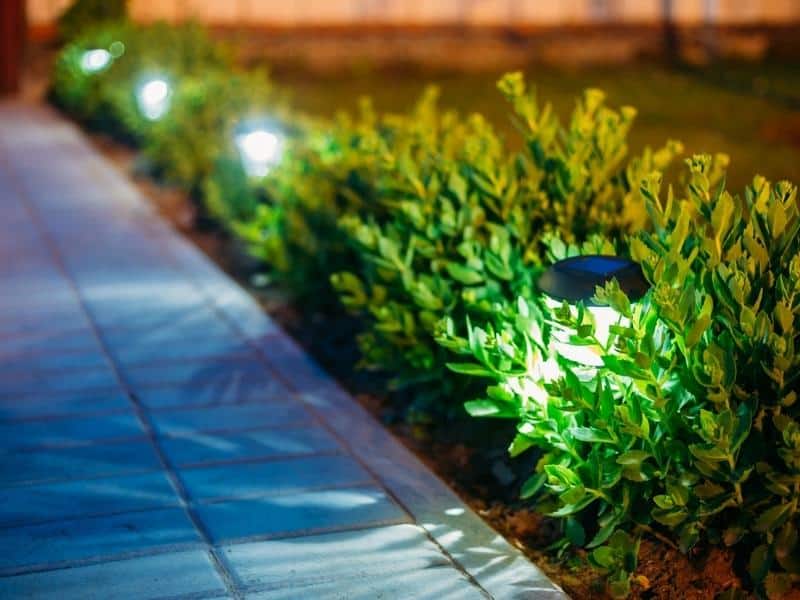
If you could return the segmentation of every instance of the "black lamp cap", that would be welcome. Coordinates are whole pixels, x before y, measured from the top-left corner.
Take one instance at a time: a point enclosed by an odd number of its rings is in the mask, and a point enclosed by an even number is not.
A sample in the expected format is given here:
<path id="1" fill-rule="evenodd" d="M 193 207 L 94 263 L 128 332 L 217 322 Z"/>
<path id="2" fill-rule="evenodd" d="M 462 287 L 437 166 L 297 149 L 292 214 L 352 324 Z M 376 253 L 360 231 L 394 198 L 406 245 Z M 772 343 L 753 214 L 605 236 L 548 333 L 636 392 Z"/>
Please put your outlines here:
<path id="1" fill-rule="evenodd" d="M 571 303 L 583 302 L 587 306 L 597 305 L 593 300 L 597 286 L 603 286 L 612 279 L 617 279 L 621 289 L 631 301 L 636 301 L 647 293 L 649 286 L 638 263 L 620 257 L 601 255 L 587 255 L 567 258 L 556 262 L 542 274 L 538 281 L 539 290 L 554 299 Z"/>

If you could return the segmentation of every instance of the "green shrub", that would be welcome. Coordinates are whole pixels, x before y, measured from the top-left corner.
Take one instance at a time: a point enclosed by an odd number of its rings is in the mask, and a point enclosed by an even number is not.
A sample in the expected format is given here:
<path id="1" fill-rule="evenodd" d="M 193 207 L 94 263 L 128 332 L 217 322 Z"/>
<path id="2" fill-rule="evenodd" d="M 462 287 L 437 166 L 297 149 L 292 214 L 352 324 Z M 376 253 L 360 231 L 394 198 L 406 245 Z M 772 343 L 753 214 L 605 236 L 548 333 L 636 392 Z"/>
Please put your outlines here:
<path id="1" fill-rule="evenodd" d="M 127 0 L 75 0 L 59 17 L 57 23 L 59 34 L 63 40 L 72 40 L 89 29 L 115 22 L 124 20 L 127 16 Z"/>
<path id="2" fill-rule="evenodd" d="M 162 76 L 173 84 L 187 76 L 201 77 L 206 72 L 231 70 L 231 59 L 228 49 L 210 40 L 205 30 L 194 24 L 175 26 L 159 24 L 145 26 L 128 23 L 115 23 L 90 29 L 65 46 L 56 60 L 51 85 L 51 99 L 75 117 L 94 127 L 122 138 L 135 141 L 140 140 L 151 124 L 139 114 L 136 99 L 136 92 L 143 79 L 149 76 Z M 108 50 L 113 57 L 108 66 L 97 72 L 87 74 L 82 65 L 84 52 L 95 49 Z"/>
<path id="3" fill-rule="evenodd" d="M 372 192 L 375 168 L 379 158 L 373 149 L 383 133 L 375 126 L 375 115 L 366 101 L 356 119 L 342 113 L 331 123 L 294 115 L 293 122 L 296 131 L 286 142 L 282 163 L 270 172 L 261 187 L 265 201 L 258 205 L 254 217 L 234 223 L 235 231 L 248 243 L 252 253 L 263 260 L 273 278 L 287 288 L 297 300 L 308 307 L 337 304 L 328 281 L 330 275 L 347 267 L 354 259 L 346 237 L 338 225 L 340 217 L 373 209 Z"/>
<path id="4" fill-rule="evenodd" d="M 366 364 L 394 374 L 397 386 L 415 385 L 417 405 L 426 412 L 460 408 L 460 402 L 441 403 L 442 398 L 460 399 L 466 379 L 447 374 L 448 350 L 435 342 L 444 317 L 463 324 L 468 317 L 480 320 L 504 319 L 515 308 L 515 297 L 531 295 L 533 278 L 544 261 L 545 240 L 554 233 L 579 243 L 595 232 L 618 234 L 640 225 L 646 213 L 635 189 L 640 178 L 653 169 L 666 167 L 680 147 L 674 142 L 659 151 L 628 159 L 626 139 L 635 111 L 627 107 L 618 112 L 605 106 L 602 92 L 590 89 L 578 103 L 567 127 L 561 126 L 548 105 L 542 108 L 526 89 L 521 74 L 510 74 L 498 86 L 511 103 L 527 147 L 525 153 L 510 153 L 488 123 L 478 115 L 463 119 L 453 112 L 439 112 L 431 95 L 407 118 L 390 117 L 378 122 L 377 148 L 367 148 L 380 159 L 373 167 L 371 197 L 365 214 L 347 214 L 340 221 L 357 252 L 356 268 L 334 275 L 333 282 L 347 308 L 365 317 L 366 329 L 359 339 Z"/>
<path id="5" fill-rule="evenodd" d="M 219 162 L 223 155 L 236 156 L 233 144 L 235 126 L 242 119 L 259 110 L 276 110 L 277 97 L 265 74 L 261 72 L 243 72 L 205 69 L 202 73 L 185 76 L 174 82 L 170 109 L 164 116 L 146 129 L 143 138 L 143 151 L 164 178 L 196 192 L 200 191 L 215 169 L 224 163 Z M 239 171 L 228 169 L 226 173 L 226 183 L 230 184 L 232 176 Z"/>
<path id="6" fill-rule="evenodd" d="M 473 371 L 496 381 L 483 399 L 466 403 L 471 414 L 516 419 L 518 432 L 509 449 L 514 456 L 534 446 L 544 451 L 536 471 L 522 488 L 524 496 L 536 496 L 540 508 L 565 520 L 565 541 L 592 549 L 592 562 L 611 573 L 612 592 L 624 596 L 636 561 L 618 559 L 616 547 L 634 548 L 634 538 L 618 537 L 618 532 L 653 533 L 671 538 L 686 552 L 700 541 L 730 545 L 749 556 L 749 573 L 756 586 L 768 581 L 771 591 L 786 588 L 799 577 L 797 534 L 800 493 L 800 429 L 796 399 L 800 365 L 794 316 L 800 309 L 800 218 L 796 189 L 784 182 L 774 187 L 758 176 L 742 198 L 734 198 L 717 182 L 723 161 L 694 157 L 682 200 L 660 194 L 660 175 L 651 175 L 642 185 L 652 231 L 641 231 L 630 239 L 631 256 L 640 262 L 653 290 L 633 306 L 613 281 L 597 293 L 597 300 L 613 307 L 619 317 L 605 345 L 598 341 L 592 314 L 581 307 L 548 308 L 535 298 L 520 301 L 515 318 L 497 326 L 471 328 L 467 337 L 451 336 L 445 340 L 450 348 L 478 359 Z M 566 332 L 574 345 L 593 348 L 601 362 L 594 365 L 577 364 L 554 344 Z"/>
<path id="7" fill-rule="evenodd" d="M 223 153 L 215 161 L 210 174 L 202 183 L 201 193 L 204 206 L 210 216 L 226 226 L 231 227 L 238 223 L 248 222 L 255 218 L 260 199 L 258 194 L 249 180 L 239 157 L 229 153 Z"/>

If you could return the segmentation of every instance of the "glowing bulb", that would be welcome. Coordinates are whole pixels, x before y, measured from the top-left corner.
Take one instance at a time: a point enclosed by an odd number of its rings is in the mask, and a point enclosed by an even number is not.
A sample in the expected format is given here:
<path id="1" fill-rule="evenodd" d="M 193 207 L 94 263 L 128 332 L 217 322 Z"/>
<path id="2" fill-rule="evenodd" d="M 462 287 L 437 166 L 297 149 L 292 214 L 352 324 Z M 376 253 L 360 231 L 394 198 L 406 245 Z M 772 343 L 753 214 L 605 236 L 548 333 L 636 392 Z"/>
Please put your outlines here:
<path id="1" fill-rule="evenodd" d="M 601 354 L 607 343 L 610 336 L 610 326 L 617 324 L 624 326 L 630 325 L 629 320 L 612 308 L 607 306 L 585 306 L 587 312 L 591 315 L 595 325 L 594 337 L 599 344 L 583 345 L 572 343 L 569 338 L 571 332 L 558 329 L 553 330 L 553 348 L 561 356 L 579 364 L 590 367 L 599 367 L 603 365 Z M 545 295 L 545 302 L 552 310 L 561 309 L 562 303 Z"/>
<path id="2" fill-rule="evenodd" d="M 164 79 L 158 78 L 147 81 L 141 86 L 137 94 L 137 98 L 140 110 L 145 117 L 150 120 L 158 120 L 167 112 L 169 105 L 170 88 L 168 83 Z"/>
<path id="3" fill-rule="evenodd" d="M 281 134 L 263 129 L 257 129 L 236 136 L 236 144 L 242 159 L 243 165 L 248 175 L 255 177 L 262 177 L 268 174 L 271 168 L 280 162 L 283 150 L 283 140 Z"/>
<path id="4" fill-rule="evenodd" d="M 112 60 L 112 55 L 107 50 L 101 49 L 93 49 L 84 52 L 81 58 L 81 68 L 84 72 L 89 74 L 98 72 L 106 68 Z"/>

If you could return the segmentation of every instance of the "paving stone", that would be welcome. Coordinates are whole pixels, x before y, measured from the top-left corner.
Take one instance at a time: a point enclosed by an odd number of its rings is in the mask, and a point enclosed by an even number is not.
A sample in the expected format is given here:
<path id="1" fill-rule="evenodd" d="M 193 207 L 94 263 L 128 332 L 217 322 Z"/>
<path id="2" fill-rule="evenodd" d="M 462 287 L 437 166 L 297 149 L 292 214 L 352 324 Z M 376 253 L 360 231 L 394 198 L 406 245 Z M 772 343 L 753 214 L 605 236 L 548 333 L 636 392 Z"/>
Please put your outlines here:
<path id="1" fill-rule="evenodd" d="M 258 403 L 212 406 L 174 410 L 164 410 L 151 413 L 151 419 L 154 427 L 160 435 L 185 436 L 204 431 L 230 431 L 268 427 L 276 427 L 281 425 L 310 422 L 311 417 L 300 403 L 284 400 L 264 401 Z"/>
<path id="2" fill-rule="evenodd" d="M 32 374 L 37 377 L 46 376 L 49 372 L 80 369 L 108 368 L 109 364 L 104 354 L 98 349 L 87 349 L 54 354 L 50 353 L 29 355 L 20 355 L 0 357 L 0 378 L 8 378 L 28 374 Z"/>
<path id="3" fill-rule="evenodd" d="M 118 475 L 137 472 L 156 471 L 161 470 L 161 465 L 150 441 L 143 441 L 99 444 L 83 446 L 53 448 L 20 452 L 0 452 L 0 486 L 25 483 L 33 483 Z"/>
<path id="4" fill-rule="evenodd" d="M 358 487 L 297 493 L 281 496 L 254 498 L 201 505 L 196 506 L 196 511 L 214 540 L 220 542 L 260 536 L 301 535 L 325 530 L 364 527 L 407 522 L 409 518 L 384 492 L 375 487 Z M 331 547 L 331 553 L 335 554 L 337 550 Z"/>
<path id="5" fill-rule="evenodd" d="M 68 392 L 43 396 L 31 395 L 0 398 L 0 423 L 7 421 L 54 416 L 72 416 L 102 412 L 114 411 L 118 412 L 130 410 L 131 402 L 122 390 L 108 392 Z"/>
<path id="6" fill-rule="evenodd" d="M 11 337 L 30 337 L 49 333 L 79 330 L 86 330 L 89 325 L 81 306 L 76 302 L 36 307 L 21 305 L 11 307 L 0 313 L 0 339 Z M 2 304 L 0 304 L 0 311 L 2 310 Z M 42 243 L 37 240 L 38 245 Z"/>
<path id="7" fill-rule="evenodd" d="M 247 589 L 267 589 L 259 593 L 247 593 L 247 598 L 270 600 L 299 598 L 316 598 L 367 599 L 380 598 L 481 599 L 486 598 L 426 536 L 423 530 L 413 525 L 398 525 L 378 528 L 234 545 L 225 548 L 225 557 L 237 577 Z"/>
<path id="8" fill-rule="evenodd" d="M 6 527 L 46 522 L 56 522 L 63 519 L 117 513 L 178 505 L 178 497 L 165 475 L 161 472 L 144 474 L 7 488 L 0 497 L 0 527 Z"/>
<path id="9" fill-rule="evenodd" d="M 100 416 L 60 418 L 19 422 L 7 421 L 0 423 L 0 439 L 5 447 L 9 449 L 27 447 L 78 445 L 105 440 L 141 437 L 144 433 L 138 418 L 130 412 Z M 5 414 L 5 403 L 0 410 Z"/>
<path id="10" fill-rule="evenodd" d="M 111 352 L 122 365 L 143 365 L 173 361 L 181 361 L 220 357 L 255 357 L 254 349 L 246 343 L 231 336 L 198 338 L 183 338 L 171 339 L 165 336 L 156 336 L 154 340 L 145 339 L 141 341 L 131 340 Z"/>
<path id="11" fill-rule="evenodd" d="M 396 573 L 388 572 L 385 577 L 356 577 L 349 579 L 342 578 L 338 581 L 311 584 L 258 592 L 252 592 L 245 595 L 246 600 L 296 600 L 300 598 L 310 598 L 330 600 L 398 600 L 460 600 L 477 599 L 486 600 L 487 596 L 482 593 L 453 569 L 440 567 L 434 570 L 413 571 Z M 518 599 L 547 600 L 542 596 L 528 596 Z"/>
<path id="12" fill-rule="evenodd" d="M 0 377 L 0 397 L 13 395 L 28 394 L 59 393 L 78 391 L 105 390 L 112 390 L 117 388 L 119 384 L 116 376 L 109 366 L 101 369 L 87 369 L 39 372 L 34 371 Z"/>
<path id="13" fill-rule="evenodd" d="M 0 357 L 11 357 L 23 354 L 46 353 L 58 353 L 73 350 L 100 349 L 97 340 L 91 330 L 83 329 L 79 331 L 54 331 L 38 332 L 34 334 L 10 337 L 0 339 Z"/>
<path id="14" fill-rule="evenodd" d="M 191 498 L 198 501 L 207 501 L 219 498 L 236 498 L 274 494 L 288 494 L 314 488 L 353 485 L 371 482 L 371 477 L 361 466 L 350 457 L 338 455 L 325 455 L 263 462 L 243 463 L 212 467 L 183 469 L 178 472 Z"/>
<path id="15" fill-rule="evenodd" d="M 213 404 L 218 405 L 241 404 L 255 402 L 268 402 L 276 400 L 288 400 L 290 394 L 283 385 L 268 373 L 260 370 L 242 372 L 241 377 L 231 380 L 228 384 L 218 385 L 213 382 L 200 382 L 183 385 L 169 385 L 165 387 L 143 387 L 138 389 L 136 396 L 149 409 L 162 409 L 180 407 L 197 406 Z"/>
<path id="16" fill-rule="evenodd" d="M 213 309 L 204 304 L 192 310 L 187 310 L 180 306 L 175 308 L 163 307 L 148 312 L 130 310 L 133 321 L 103 330 L 103 337 L 106 343 L 113 348 L 122 347 L 129 343 L 152 342 L 156 343 L 165 342 L 171 343 L 185 339 L 196 339 L 204 337 L 221 337 L 230 336 L 234 333 Z"/>
<path id="17" fill-rule="evenodd" d="M 0 265 L 0 390 L 0 453 L 0 486 L 0 597 L 213 599 L 227 596 L 263 598 L 468 598 L 479 592 L 451 561 L 456 560 L 494 600 L 565 597 L 535 567 L 490 528 L 367 414 L 261 311 L 259 305 L 189 242 L 179 236 L 148 207 L 135 187 L 96 153 L 76 129 L 52 113 L 28 106 L 0 104 L 0 254 L 20 257 Z M 180 550 L 198 541 L 171 481 L 175 470 L 205 530 L 218 542 L 292 538 L 290 547 L 270 543 L 224 561 L 248 586 L 246 590 L 226 590 L 206 552 Z M 154 457 L 126 394 L 144 406 L 159 432 L 159 446 L 175 469 L 139 472 L 153 467 Z M 131 391 L 115 382 L 107 391 L 91 387 L 103 382 L 95 361 L 105 354 L 92 329 L 97 328 Z M 114 560 L 91 566 L 64 565 L 64 559 L 84 564 L 112 556 Z M 351 536 L 321 538 L 320 533 L 355 529 Z M 154 551 L 168 553 L 127 560 L 122 556 Z M 47 390 L 74 390 L 47 398 Z M 12 576 L 8 569 L 38 572 Z M 390 528 L 413 521 L 418 527 Z M 56 483 L 53 477 L 81 477 Z"/>
<path id="18" fill-rule="evenodd" d="M 200 550 L 190 550 L 85 566 L 11 577 L 0 578 L 0 597 L 26 599 L 56 597 L 60 600 L 101 600 L 129 598 L 140 600 L 152 600 L 192 594 L 224 594 L 226 590 L 207 553 Z"/>
<path id="19" fill-rule="evenodd" d="M 162 440 L 161 447 L 171 462 L 177 466 L 205 463 L 218 462 L 331 452 L 340 448 L 335 439 L 321 427 L 304 425 L 294 429 L 272 429 L 249 431 L 230 434 L 212 434 L 200 432 L 177 438 L 169 438 Z"/>
<path id="20" fill-rule="evenodd" d="M 55 523 L 8 529 L 0 529 L 0 573 L 24 566 L 50 564 L 85 559 L 106 557 L 161 547 L 182 544 L 199 544 L 203 541 L 182 508 L 165 509 L 127 513 L 102 517 L 62 521 Z"/>
<path id="21" fill-rule="evenodd" d="M 221 389 L 226 389 L 237 384 L 245 378 L 252 377 L 254 373 L 267 373 L 266 367 L 255 359 L 249 360 L 235 356 L 228 360 L 223 357 L 184 363 L 175 363 L 123 368 L 123 372 L 127 380 L 133 387 L 135 391 L 142 387 L 151 386 L 164 386 L 168 384 L 185 384 L 194 383 L 208 385 L 213 385 Z"/>

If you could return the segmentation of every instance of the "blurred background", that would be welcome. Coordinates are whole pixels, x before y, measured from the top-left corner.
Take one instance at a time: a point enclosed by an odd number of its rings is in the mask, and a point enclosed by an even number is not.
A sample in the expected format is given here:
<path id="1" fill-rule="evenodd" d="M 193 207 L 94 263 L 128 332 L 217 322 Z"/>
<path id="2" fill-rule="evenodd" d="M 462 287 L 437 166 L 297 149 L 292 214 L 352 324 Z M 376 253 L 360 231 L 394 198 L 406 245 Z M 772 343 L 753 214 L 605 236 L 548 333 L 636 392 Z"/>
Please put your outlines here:
<path id="1" fill-rule="evenodd" d="M 544 99 L 551 100 L 559 113 L 568 114 L 578 92 L 590 85 L 607 91 L 612 103 L 634 105 L 640 113 L 631 137 L 633 145 L 659 144 L 669 137 L 682 140 L 689 151 L 727 152 L 732 158 L 730 182 L 740 188 L 757 172 L 771 178 L 800 180 L 800 0 L 152 0 L 130 0 L 129 12 L 136 21 L 198 21 L 210 26 L 217 36 L 233 41 L 242 63 L 267 65 L 275 80 L 290 87 L 294 106 L 322 115 L 353 108 L 361 95 L 370 95 L 379 109 L 407 109 L 428 82 L 440 84 L 443 104 L 466 112 L 481 111 L 500 128 L 511 132 L 506 106 L 493 86 L 501 72 L 523 69 Z M 55 22 L 70 0 L 3 0 L 5 30 L 20 30 L 10 8 L 18 2 L 25 15 L 27 46 L 20 72 L 25 94 L 41 95 L 57 41 Z"/>

